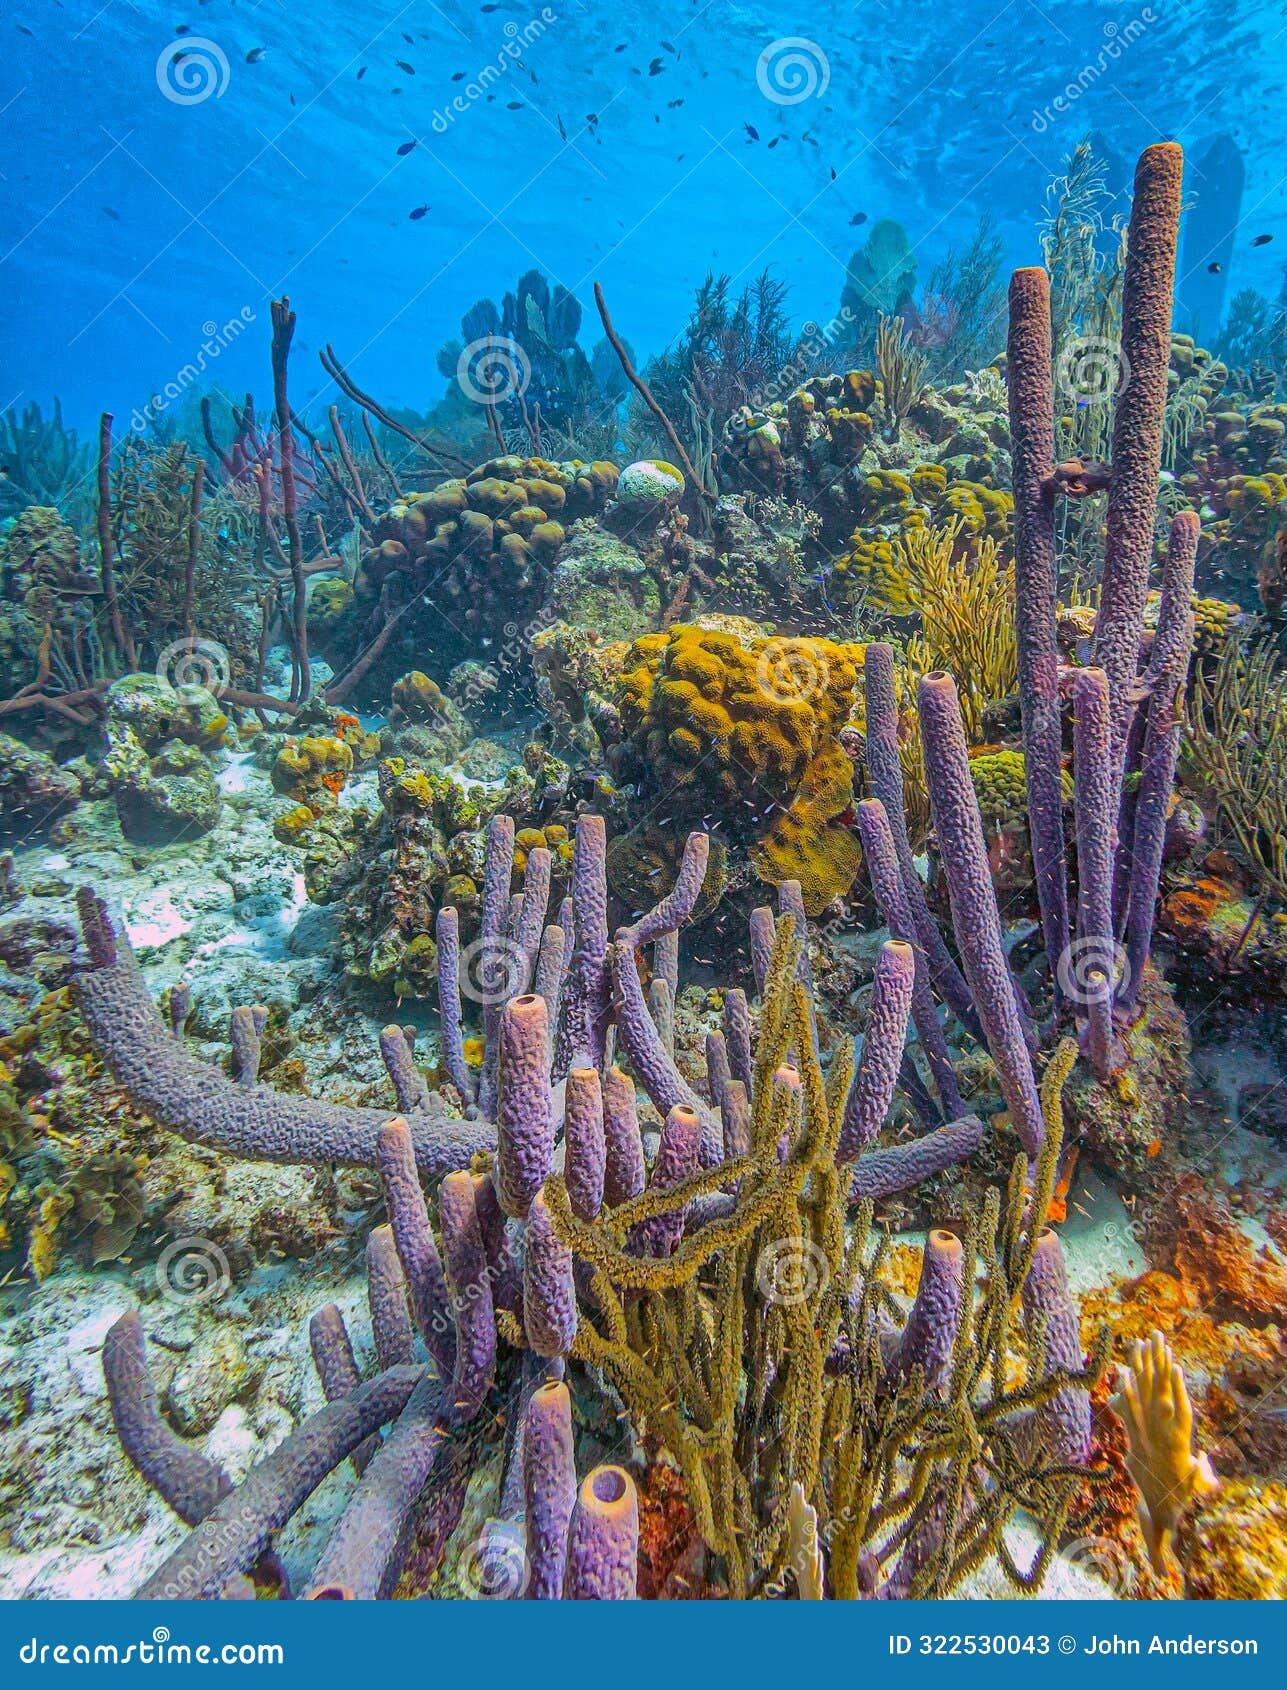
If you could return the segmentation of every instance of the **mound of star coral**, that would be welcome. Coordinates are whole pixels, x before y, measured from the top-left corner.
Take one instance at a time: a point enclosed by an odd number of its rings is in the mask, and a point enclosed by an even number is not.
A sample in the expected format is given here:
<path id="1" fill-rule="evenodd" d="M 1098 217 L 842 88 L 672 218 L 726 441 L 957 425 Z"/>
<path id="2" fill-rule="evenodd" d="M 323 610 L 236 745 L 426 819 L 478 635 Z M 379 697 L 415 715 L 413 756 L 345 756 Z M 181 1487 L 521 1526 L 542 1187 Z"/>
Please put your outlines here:
<path id="1" fill-rule="evenodd" d="M 731 836 L 755 841 L 752 860 L 760 877 L 772 884 L 798 879 L 804 888 L 806 910 L 813 915 L 851 885 L 861 858 L 845 819 L 853 802 L 851 761 L 839 738 L 854 709 L 854 690 L 862 661 L 862 647 L 827 640 L 762 634 L 751 625 L 724 618 L 717 625 L 685 624 L 634 641 L 615 683 L 624 742 L 616 771 L 624 779 L 636 770 L 648 791 L 665 795 L 672 814 L 683 820 L 715 815 Z"/>
<path id="2" fill-rule="evenodd" d="M 557 464 L 535 457 L 504 456 L 489 460 L 463 477 L 446 481 L 427 491 L 407 493 L 372 525 L 355 580 L 353 603 L 344 616 L 355 649 L 372 639 L 395 640 L 392 650 L 423 661 L 426 643 L 461 657 L 469 654 L 428 618 L 405 614 L 421 594 L 431 589 L 438 617 L 451 616 L 471 636 L 496 637 L 506 625 L 528 621 L 540 606 L 541 590 L 563 544 L 567 526 L 576 518 L 601 511 L 616 485 L 617 469 L 607 462 Z"/>

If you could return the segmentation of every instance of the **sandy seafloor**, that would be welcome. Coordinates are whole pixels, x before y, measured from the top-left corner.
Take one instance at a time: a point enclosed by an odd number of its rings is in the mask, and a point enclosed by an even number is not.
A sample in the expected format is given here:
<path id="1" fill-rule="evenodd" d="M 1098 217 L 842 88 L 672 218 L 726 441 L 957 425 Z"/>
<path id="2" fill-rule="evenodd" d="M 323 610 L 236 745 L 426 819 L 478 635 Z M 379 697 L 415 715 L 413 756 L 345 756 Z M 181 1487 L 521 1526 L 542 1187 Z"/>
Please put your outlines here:
<path id="1" fill-rule="evenodd" d="M 219 1326 L 236 1324 L 239 1360 L 254 1388 L 227 1402 L 198 1443 L 237 1479 L 323 1400 L 308 1351 L 307 1317 L 332 1299 L 345 1311 L 361 1367 L 372 1367 L 360 1252 L 353 1248 L 256 1266 L 213 1304 L 185 1304 L 157 1296 L 154 1254 L 89 1270 L 68 1259 L 43 1285 L 0 1288 L 0 1471 L 11 1475 L 0 1513 L 17 1512 L 0 1533 L 0 1598 L 125 1598 L 176 1545 L 186 1530 L 127 1464 L 110 1425 L 99 1355 L 105 1331 L 124 1310 L 142 1305 L 151 1359 L 170 1354 L 178 1371 L 193 1343 Z M 188 1035 L 197 1053 L 217 1059 L 224 1051 L 228 1014 L 240 1002 L 280 1003 L 298 1021 L 333 971 L 334 912 L 308 903 L 297 859 L 271 832 L 282 802 L 251 753 L 220 754 L 221 819 L 209 834 L 182 845 L 142 850 L 123 841 L 110 798 L 77 810 L 75 844 L 28 843 L 15 849 L 17 879 L 29 891 L 6 915 L 74 918 L 73 889 L 91 880 L 121 913 L 154 993 L 185 976 L 195 1001 Z M 1120 1193 L 1092 1172 L 1077 1180 L 1063 1238 L 1073 1289 L 1083 1295 L 1140 1274 L 1147 1265 Z M 327 1045 L 304 1044 L 310 1084 L 323 1091 L 360 1064 L 362 1082 L 380 1085 L 378 1003 L 364 1016 L 346 995 L 347 1023 Z M 300 1589 L 355 1481 L 347 1463 L 327 1479 L 276 1541 L 294 1588 Z M 232 1163 L 219 1202 L 254 1206 L 270 1188 L 276 1205 L 307 1204 L 318 1171 Z M 1042 1591 L 1045 1598 L 1115 1598 L 1112 1583 L 1083 1542 L 1060 1554 Z M 1199 1055 L 1208 1086 L 1234 1096 L 1258 1063 L 1276 1079 L 1268 1056 L 1241 1049 Z M 1244 1161 L 1282 1188 L 1287 1162 L 1270 1139 L 1234 1128 L 1228 1147 L 1231 1170 Z M 500 1477 L 495 1459 L 473 1474 L 462 1532 L 491 1513 Z M 959 1594 L 987 1598 L 1014 1595 L 997 1567 L 973 1574 Z M 1030 1562 L 1037 1540 L 1019 1521 L 1009 1534 L 1018 1565 Z M 375 802 L 373 773 L 349 784 L 343 803 Z M 202 1192 L 190 1193 L 190 1232 L 201 1233 Z M 1242 1221 L 1257 1248 L 1268 1240 L 1254 1220 Z M 349 1224 L 361 1223 L 365 1206 L 356 1197 Z M 437 1054 L 427 1039 L 417 1049 L 423 1063 Z"/>

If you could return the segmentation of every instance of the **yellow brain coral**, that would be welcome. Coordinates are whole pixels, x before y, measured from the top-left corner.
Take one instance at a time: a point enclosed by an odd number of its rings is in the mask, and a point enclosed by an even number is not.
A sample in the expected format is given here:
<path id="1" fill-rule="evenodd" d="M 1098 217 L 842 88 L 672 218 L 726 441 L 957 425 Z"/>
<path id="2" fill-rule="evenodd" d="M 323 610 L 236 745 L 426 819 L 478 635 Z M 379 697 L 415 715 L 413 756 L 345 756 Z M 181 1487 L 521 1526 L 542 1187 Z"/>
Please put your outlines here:
<path id="1" fill-rule="evenodd" d="M 680 625 L 633 642 L 616 684 L 621 723 L 658 790 L 689 796 L 695 817 L 711 812 L 736 831 L 747 825 L 763 834 L 752 860 L 761 876 L 773 883 L 799 877 L 812 914 L 847 888 L 857 871 L 858 853 L 842 817 L 852 803 L 851 765 L 837 737 L 851 716 L 863 647 L 818 639 L 763 634 L 747 623 L 720 626 Z"/>

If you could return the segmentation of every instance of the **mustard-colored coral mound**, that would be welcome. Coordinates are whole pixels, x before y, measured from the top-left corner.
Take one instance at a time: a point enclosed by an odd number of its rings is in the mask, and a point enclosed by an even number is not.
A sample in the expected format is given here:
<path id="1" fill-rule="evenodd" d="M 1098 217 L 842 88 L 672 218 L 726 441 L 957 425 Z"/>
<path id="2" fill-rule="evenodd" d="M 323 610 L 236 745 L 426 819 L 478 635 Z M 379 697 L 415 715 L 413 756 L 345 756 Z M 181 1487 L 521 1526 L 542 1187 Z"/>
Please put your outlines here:
<path id="1" fill-rule="evenodd" d="M 851 716 L 863 647 L 818 639 L 763 634 L 751 625 L 725 618 L 721 626 L 679 625 L 633 642 L 615 686 L 622 726 L 657 790 L 689 798 L 692 815 L 717 817 L 734 832 L 749 830 L 761 836 L 753 861 L 762 878 L 776 884 L 788 878 L 800 878 L 811 914 L 848 888 L 857 870 L 859 857 L 846 823 L 837 821 L 853 804 L 851 766 L 837 736 Z"/>
<path id="2" fill-rule="evenodd" d="M 1014 503 L 1009 493 L 965 479 L 952 480 L 946 466 L 928 462 L 907 473 L 880 468 L 863 479 L 860 520 L 847 549 L 834 565 L 837 577 L 856 592 L 865 589 L 867 606 L 897 616 L 914 614 L 921 608 L 915 572 L 910 567 L 907 541 L 927 528 L 951 529 L 957 554 L 975 549 L 972 543 L 991 541 L 1000 546 L 1008 540 Z"/>

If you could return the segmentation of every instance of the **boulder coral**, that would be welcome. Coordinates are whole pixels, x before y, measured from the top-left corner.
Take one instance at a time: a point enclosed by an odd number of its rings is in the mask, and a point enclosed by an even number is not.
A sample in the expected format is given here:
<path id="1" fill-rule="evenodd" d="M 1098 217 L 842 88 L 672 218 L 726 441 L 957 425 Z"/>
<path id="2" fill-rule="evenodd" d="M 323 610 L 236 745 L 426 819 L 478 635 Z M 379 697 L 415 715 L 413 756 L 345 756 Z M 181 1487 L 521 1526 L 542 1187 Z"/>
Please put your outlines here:
<path id="1" fill-rule="evenodd" d="M 645 783 L 694 818 L 714 812 L 731 834 L 755 838 L 754 866 L 772 885 L 798 878 L 805 887 L 806 909 L 813 915 L 852 884 L 861 856 L 847 825 L 853 801 L 851 765 L 838 736 L 850 719 L 863 648 L 823 639 L 760 635 L 749 625 L 706 627 L 701 622 L 642 637 L 631 646 L 616 684 L 622 728 Z"/>

